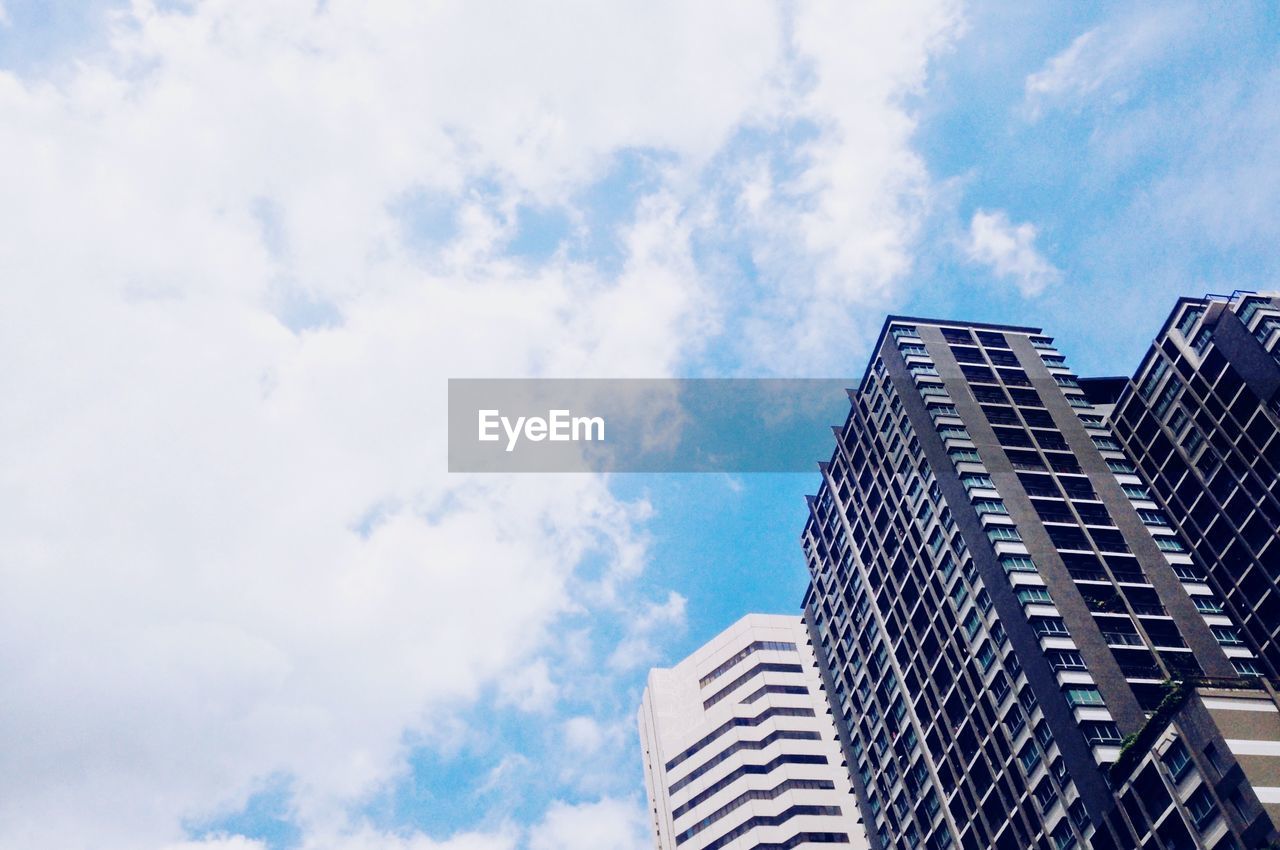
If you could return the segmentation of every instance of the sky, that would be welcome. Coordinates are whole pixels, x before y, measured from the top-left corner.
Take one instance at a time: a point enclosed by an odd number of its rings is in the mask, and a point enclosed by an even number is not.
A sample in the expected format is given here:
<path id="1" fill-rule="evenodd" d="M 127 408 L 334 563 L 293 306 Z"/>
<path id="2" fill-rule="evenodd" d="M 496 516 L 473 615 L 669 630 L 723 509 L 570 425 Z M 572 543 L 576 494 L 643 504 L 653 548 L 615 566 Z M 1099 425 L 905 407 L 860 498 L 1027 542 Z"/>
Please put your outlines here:
<path id="1" fill-rule="evenodd" d="M 445 389 L 448 377 L 858 377 L 886 312 L 1043 326 L 1081 375 L 1129 374 L 1178 295 L 1275 287 L 1280 246 L 1280 24 L 1273 4 L 844 3 L 664 2 L 518 4 L 333 0 L 0 2 L 0 711 L 0 849 L 191 850 L 639 850 L 650 846 L 634 718 L 648 668 L 674 663 L 748 611 L 798 612 L 806 580 L 797 541 L 818 475 L 451 475 L 446 472 Z"/>

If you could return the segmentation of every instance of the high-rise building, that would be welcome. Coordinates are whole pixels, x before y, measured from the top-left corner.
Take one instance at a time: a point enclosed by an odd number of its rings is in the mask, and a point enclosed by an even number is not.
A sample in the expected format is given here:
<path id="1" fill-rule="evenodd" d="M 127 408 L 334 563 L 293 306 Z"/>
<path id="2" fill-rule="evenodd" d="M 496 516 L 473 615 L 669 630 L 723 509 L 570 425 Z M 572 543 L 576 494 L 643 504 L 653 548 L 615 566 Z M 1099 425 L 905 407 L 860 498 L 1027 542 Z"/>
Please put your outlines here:
<path id="1" fill-rule="evenodd" d="M 1280 294 L 1237 293 L 1233 295 L 1180 299 L 1115 408 L 1115 429 L 1173 523 L 1223 597 L 1245 640 L 1258 648 L 1263 670 L 1270 676 L 1280 675 Z"/>
<path id="2" fill-rule="evenodd" d="M 1050 338 L 1033 328 L 895 317 L 888 318 L 823 476 L 802 539 L 813 583 L 805 597 L 806 617 L 831 698 L 855 789 L 873 848 L 983 849 L 1248 848 L 1277 836 L 1272 822 L 1280 822 L 1280 781 L 1280 718 L 1273 695 L 1253 676 L 1256 661 L 1187 546 Z M 1233 720 L 1264 717 L 1267 722 L 1243 729 Z"/>
<path id="3" fill-rule="evenodd" d="M 795 616 L 747 615 L 674 668 L 651 670 L 639 714 L 645 778 L 658 850 L 785 850 L 817 844 L 835 844 L 863 850 L 866 840 L 805 624 Z"/>

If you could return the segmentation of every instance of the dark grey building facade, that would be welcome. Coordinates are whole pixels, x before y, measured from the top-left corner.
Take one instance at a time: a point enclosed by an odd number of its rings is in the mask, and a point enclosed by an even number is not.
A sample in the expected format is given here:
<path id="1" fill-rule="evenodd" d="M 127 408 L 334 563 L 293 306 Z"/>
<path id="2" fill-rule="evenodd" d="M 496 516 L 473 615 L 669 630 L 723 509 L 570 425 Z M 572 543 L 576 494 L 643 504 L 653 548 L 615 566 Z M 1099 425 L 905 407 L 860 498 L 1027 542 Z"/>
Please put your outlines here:
<path id="1" fill-rule="evenodd" d="M 1280 673 L 1280 294 L 1240 294 L 1180 299 L 1117 405 L 1114 416 L 1117 435 L 1135 459 L 1157 498 L 1225 601 L 1228 612 L 1241 627 L 1244 639 L 1258 649 L 1260 670 L 1273 677 Z"/>
<path id="2" fill-rule="evenodd" d="M 1211 794 L 1214 811 L 1188 821 L 1190 809 L 1176 803 L 1154 815 L 1118 802 L 1137 763 L 1136 742 L 1154 754 L 1184 732 L 1171 719 L 1169 681 L 1219 681 L 1271 700 L 1254 675 L 1257 661 L 1184 541 L 1049 337 L 1038 329 L 896 317 L 888 319 L 822 476 L 802 538 L 812 582 L 803 604 L 873 848 L 1069 850 L 1073 847 L 1225 848 L 1275 834 L 1260 796 L 1244 797 L 1245 813 L 1234 819 L 1222 814 L 1223 796 Z"/>

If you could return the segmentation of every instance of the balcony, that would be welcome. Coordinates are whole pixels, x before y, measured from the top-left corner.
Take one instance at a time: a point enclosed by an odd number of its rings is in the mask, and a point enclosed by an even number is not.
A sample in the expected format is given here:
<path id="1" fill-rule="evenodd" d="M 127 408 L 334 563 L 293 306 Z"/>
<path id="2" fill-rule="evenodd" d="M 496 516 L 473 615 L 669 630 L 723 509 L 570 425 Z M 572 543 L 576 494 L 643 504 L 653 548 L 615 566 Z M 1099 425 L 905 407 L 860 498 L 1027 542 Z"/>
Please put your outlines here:
<path id="1" fill-rule="evenodd" d="M 1111 646 L 1138 646 L 1140 647 L 1145 645 L 1140 636 L 1136 633 L 1120 632 L 1111 632 L 1103 630 L 1102 633 L 1105 641 Z"/>
<path id="2" fill-rule="evenodd" d="M 1141 679 L 1148 680 L 1163 681 L 1166 677 L 1159 667 L 1151 665 L 1120 665 L 1121 673 L 1128 679 Z"/>

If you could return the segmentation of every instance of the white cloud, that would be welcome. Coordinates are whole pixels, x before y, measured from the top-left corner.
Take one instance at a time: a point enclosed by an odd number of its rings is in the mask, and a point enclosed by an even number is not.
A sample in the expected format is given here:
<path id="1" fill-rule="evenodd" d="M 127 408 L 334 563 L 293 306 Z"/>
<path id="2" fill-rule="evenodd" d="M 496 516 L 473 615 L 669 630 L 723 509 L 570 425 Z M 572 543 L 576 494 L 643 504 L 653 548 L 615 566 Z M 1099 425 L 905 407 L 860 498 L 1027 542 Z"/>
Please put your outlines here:
<path id="1" fill-rule="evenodd" d="M 162 850 L 267 850 L 267 845 L 261 841 L 248 839 L 243 836 L 233 835 L 212 835 L 199 840 L 191 841 L 185 841 L 168 845 Z"/>
<path id="2" fill-rule="evenodd" d="M 519 845 L 519 832 L 508 825 L 495 831 L 485 832 L 473 831 L 460 833 L 445 840 L 437 840 L 418 832 L 399 833 L 383 831 L 365 825 L 358 829 L 311 836 L 301 844 L 302 850 L 515 850 Z"/>
<path id="3" fill-rule="evenodd" d="M 576 805 L 556 804 L 548 812 L 545 820 L 532 831 L 528 845 L 529 850 L 648 850 L 653 843 L 645 810 L 633 801 L 605 798 L 596 802 Z"/>
<path id="4" fill-rule="evenodd" d="M 564 721 L 563 728 L 565 745 L 580 757 L 589 757 L 603 745 L 605 738 L 605 732 L 601 725 L 595 718 L 587 716 L 576 716 Z"/>
<path id="5" fill-rule="evenodd" d="M 672 590 L 664 602 L 648 602 L 632 613 L 627 622 L 626 635 L 609 657 L 609 666 L 616 670 L 629 670 L 652 665 L 660 660 L 658 649 L 654 644 L 658 637 L 668 635 L 674 631 L 682 631 L 685 625 L 686 599 Z"/>
<path id="6" fill-rule="evenodd" d="M 741 173 L 739 207 L 763 281 L 763 291 L 746 319 L 744 357 L 754 366 L 794 374 L 818 374 L 823 368 L 848 368 L 851 329 L 856 334 L 858 308 L 885 307 L 895 299 L 912 264 L 912 249 L 931 201 L 930 180 L 923 161 L 911 147 L 916 123 L 905 101 L 925 86 L 930 59 L 954 40 L 962 29 L 959 4 L 945 0 L 917 0 L 892 6 L 830 2 L 797 5 L 792 19 L 796 100 L 788 116 L 810 133 L 792 152 L 794 172 L 779 172 L 762 162 Z"/>
<path id="7" fill-rule="evenodd" d="M 1184 5 L 1139 7 L 1134 13 L 1124 15 L 1081 34 L 1065 49 L 1048 60 L 1042 69 L 1028 76 L 1025 82 L 1025 103 L 1030 119 L 1035 121 L 1046 108 L 1079 102 L 1105 93 L 1113 102 L 1122 102 L 1130 96 L 1126 90 L 1157 56 L 1168 56 L 1169 50 L 1199 26 L 1203 9 Z"/>
<path id="8" fill-rule="evenodd" d="M 1012 224 L 1004 210 L 993 211 L 976 210 L 971 220 L 968 240 L 965 251 L 970 260 L 990 267 L 997 277 L 1012 280 L 1024 296 L 1035 296 L 1060 279 L 1062 273 L 1036 250 L 1037 229 L 1030 223 Z"/>
<path id="9" fill-rule="evenodd" d="M 0 230 L 0 337 L 0 435 L 8 460 L 0 469 L 0 670 L 6 682 L 0 798 L 0 846 L 159 848 L 185 840 L 183 825 L 237 811 L 276 776 L 289 778 L 291 812 L 308 848 L 340 835 L 352 846 L 509 848 L 513 832 L 467 834 L 444 844 L 352 829 L 347 814 L 405 774 L 406 741 L 451 738 L 480 693 L 549 713 L 562 696 L 553 675 L 599 665 L 616 677 L 653 657 L 656 640 L 683 621 L 683 597 L 634 585 L 644 565 L 646 505 L 619 501 L 601 478 L 472 478 L 445 474 L 444 379 L 470 375 L 671 375 L 726 324 L 724 278 L 698 263 L 695 241 L 728 228 L 701 199 L 703 174 L 740 127 L 816 126 L 797 175 L 770 176 L 749 211 L 774 305 L 812 302 L 813 307 L 754 316 L 749 328 L 762 362 L 815 364 L 838 321 L 822 312 L 885 296 L 904 271 L 927 185 L 901 99 L 921 86 L 928 57 L 954 28 L 954 9 L 927 5 L 877 13 L 806 7 L 794 21 L 799 62 L 787 61 L 772 3 L 569 5 L 556 13 L 477 3 L 211 2 L 177 12 L 137 0 L 104 49 L 44 80 L 0 72 Z M 567 206 L 625 150 L 656 150 L 665 164 L 617 231 L 617 263 L 556 253 L 542 262 L 505 255 L 519 205 Z M 644 812 L 608 798 L 590 806 L 554 808 L 531 839 L 536 847 L 639 847 Z M 436 250 L 420 251 L 396 205 L 415 192 L 447 197 L 459 212 Z M 592 619 L 643 612 L 613 645 L 593 646 Z M 226 835 L 203 843 L 238 848 L 254 844 Z M 603 746 L 620 748 L 608 719 Z"/>

